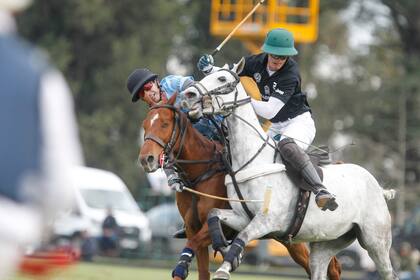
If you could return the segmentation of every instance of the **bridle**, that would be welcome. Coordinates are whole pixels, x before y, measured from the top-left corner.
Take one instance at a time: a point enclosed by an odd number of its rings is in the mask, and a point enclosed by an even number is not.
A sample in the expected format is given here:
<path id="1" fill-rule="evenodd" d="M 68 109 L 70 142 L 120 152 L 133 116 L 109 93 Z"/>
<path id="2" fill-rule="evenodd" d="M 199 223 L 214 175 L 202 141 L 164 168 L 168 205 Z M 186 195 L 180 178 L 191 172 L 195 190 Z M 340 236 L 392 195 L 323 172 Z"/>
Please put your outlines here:
<path id="1" fill-rule="evenodd" d="M 159 104 L 151 107 L 150 110 L 161 108 L 165 108 L 169 109 L 173 111 L 175 115 L 174 117 L 173 128 L 169 142 L 165 143 L 161 138 L 157 136 L 152 133 L 148 133 L 144 138 L 144 143 L 148 140 L 152 141 L 156 143 L 163 148 L 163 154 L 168 160 L 172 154 L 174 148 L 178 139 L 181 138 L 180 147 L 177 154 L 175 158 L 179 157 L 182 151 L 184 144 L 186 132 L 187 125 L 186 124 L 186 117 L 180 113 L 179 109 L 172 105 L 166 104 Z M 178 128 L 180 132 L 178 134 Z"/>
<path id="2" fill-rule="evenodd" d="M 159 104 L 151 107 L 150 110 L 165 108 L 172 110 L 174 114 L 173 128 L 169 142 L 165 143 L 161 138 L 149 132 L 144 138 L 144 142 L 149 140 L 155 142 L 164 149 L 159 157 L 165 160 L 159 160 L 161 163 L 161 167 L 166 168 L 174 168 L 182 174 L 186 174 L 183 170 L 180 164 L 210 164 L 218 162 L 223 163 L 220 154 L 216 150 L 216 145 L 213 141 L 213 158 L 208 160 L 189 160 L 179 159 L 180 156 L 185 145 L 187 126 L 188 122 L 186 114 L 183 114 L 180 109 L 172 105 L 166 104 Z M 186 180 L 189 186 L 193 187 L 200 182 L 206 180 L 215 174 L 221 172 L 225 172 L 225 168 L 208 169 L 202 174 L 193 180 Z M 178 140 L 180 141 L 178 151 L 174 157 L 174 149 Z"/>
<path id="3" fill-rule="evenodd" d="M 236 87 L 239 82 L 240 84 L 240 79 L 237 73 L 229 69 L 222 68 L 218 70 L 218 72 L 225 71 L 232 75 L 235 79 L 234 81 L 226 83 L 223 85 L 210 90 L 207 90 L 205 86 L 199 83 L 199 87 L 202 88 L 199 92 L 202 95 L 206 95 L 210 97 L 215 96 L 215 100 L 218 104 L 220 110 L 225 111 L 225 116 L 232 115 L 252 128 L 263 141 L 262 145 L 255 154 L 251 156 L 251 158 L 235 171 L 231 170 L 233 176 L 235 176 L 238 172 L 242 170 L 256 158 L 267 145 L 274 149 L 276 151 L 276 147 L 268 140 L 270 140 L 269 136 L 265 137 L 251 124 L 246 120 L 235 113 L 235 109 L 246 104 L 251 102 L 251 97 L 247 96 L 248 97 L 242 99 L 238 99 L 238 90 Z M 231 94 L 234 90 L 234 100 L 232 101 L 220 103 L 217 97 L 221 95 Z M 220 76 L 218 79 L 223 82 L 221 78 L 227 79 L 223 76 Z M 229 157 L 230 159 L 230 149 L 228 149 Z M 226 146 L 230 148 L 228 144 Z"/>

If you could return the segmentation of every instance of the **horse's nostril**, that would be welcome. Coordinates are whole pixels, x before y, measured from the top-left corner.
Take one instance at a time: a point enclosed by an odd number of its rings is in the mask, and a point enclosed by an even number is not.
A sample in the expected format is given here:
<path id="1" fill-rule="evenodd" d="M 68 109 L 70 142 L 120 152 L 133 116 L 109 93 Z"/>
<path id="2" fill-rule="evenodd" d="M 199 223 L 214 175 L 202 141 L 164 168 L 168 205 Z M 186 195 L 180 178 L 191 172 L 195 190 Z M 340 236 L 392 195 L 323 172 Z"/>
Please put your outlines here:
<path id="1" fill-rule="evenodd" d="M 152 163 L 154 160 L 154 156 L 153 155 L 149 155 L 147 158 L 147 162 L 150 163 Z"/>

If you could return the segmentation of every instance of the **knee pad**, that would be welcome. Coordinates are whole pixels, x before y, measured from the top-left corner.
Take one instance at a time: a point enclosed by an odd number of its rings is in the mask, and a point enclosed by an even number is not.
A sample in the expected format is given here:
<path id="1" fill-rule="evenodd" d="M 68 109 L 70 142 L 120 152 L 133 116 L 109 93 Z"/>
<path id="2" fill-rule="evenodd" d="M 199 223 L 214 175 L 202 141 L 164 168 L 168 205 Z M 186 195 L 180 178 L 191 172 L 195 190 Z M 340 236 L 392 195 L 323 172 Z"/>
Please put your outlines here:
<path id="1" fill-rule="evenodd" d="M 309 156 L 297 145 L 293 139 L 287 138 L 282 140 L 278 143 L 278 147 L 280 151 L 280 153 L 284 160 L 286 160 L 292 167 L 298 171 L 302 170 L 307 164 L 310 160 Z"/>

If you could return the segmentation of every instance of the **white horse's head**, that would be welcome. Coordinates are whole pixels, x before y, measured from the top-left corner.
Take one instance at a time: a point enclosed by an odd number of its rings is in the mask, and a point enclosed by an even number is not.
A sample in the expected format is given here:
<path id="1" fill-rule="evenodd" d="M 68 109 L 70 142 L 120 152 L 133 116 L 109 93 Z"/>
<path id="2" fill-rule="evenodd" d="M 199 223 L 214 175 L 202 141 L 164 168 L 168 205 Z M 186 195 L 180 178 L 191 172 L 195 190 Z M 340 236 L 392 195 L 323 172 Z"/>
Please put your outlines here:
<path id="1" fill-rule="evenodd" d="M 200 81 L 194 84 L 183 92 L 182 96 L 181 106 L 189 110 L 190 110 L 190 117 L 199 117 L 203 114 L 219 114 L 226 115 L 230 113 L 246 95 L 246 94 L 241 85 L 238 74 L 242 71 L 245 62 L 243 58 L 236 64 L 231 69 L 226 65 L 219 70 L 207 76 Z"/>

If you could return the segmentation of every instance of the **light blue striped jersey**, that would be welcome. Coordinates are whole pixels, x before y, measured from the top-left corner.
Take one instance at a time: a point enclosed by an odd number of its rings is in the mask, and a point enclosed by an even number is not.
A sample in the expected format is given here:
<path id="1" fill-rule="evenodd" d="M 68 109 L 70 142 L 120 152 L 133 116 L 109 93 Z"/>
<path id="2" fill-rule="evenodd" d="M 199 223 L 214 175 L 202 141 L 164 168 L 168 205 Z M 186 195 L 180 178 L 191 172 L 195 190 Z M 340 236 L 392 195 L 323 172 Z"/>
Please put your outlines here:
<path id="1" fill-rule="evenodd" d="M 178 105 L 181 99 L 180 93 L 182 92 L 194 83 L 193 76 L 188 76 L 170 75 L 163 78 L 160 83 L 161 89 L 165 92 L 168 99 L 172 96 L 177 92 L 179 93 L 175 102 L 175 105 Z M 205 136 L 210 139 L 218 139 L 218 133 L 216 128 L 211 122 L 211 121 L 205 118 L 201 118 L 199 121 L 194 123 L 193 126 L 201 133 Z M 221 116 L 216 116 L 215 119 L 219 126 L 223 119 Z"/>
<path id="2" fill-rule="evenodd" d="M 174 75 L 170 75 L 163 78 L 160 83 L 161 87 L 161 89 L 165 92 L 168 99 L 173 96 L 176 92 L 180 93 L 181 92 L 187 88 L 192 84 L 194 83 L 193 77 L 191 76 L 184 76 Z M 177 105 L 179 102 L 180 97 L 178 95 L 176 102 Z"/>

